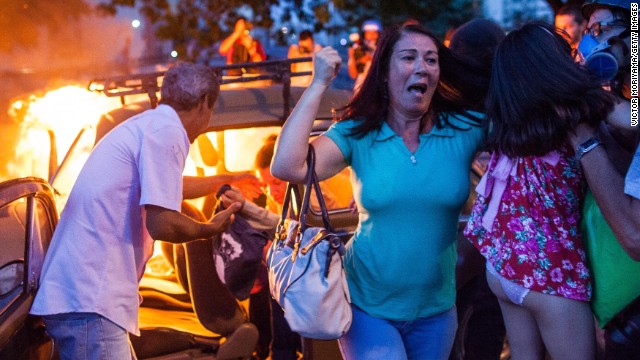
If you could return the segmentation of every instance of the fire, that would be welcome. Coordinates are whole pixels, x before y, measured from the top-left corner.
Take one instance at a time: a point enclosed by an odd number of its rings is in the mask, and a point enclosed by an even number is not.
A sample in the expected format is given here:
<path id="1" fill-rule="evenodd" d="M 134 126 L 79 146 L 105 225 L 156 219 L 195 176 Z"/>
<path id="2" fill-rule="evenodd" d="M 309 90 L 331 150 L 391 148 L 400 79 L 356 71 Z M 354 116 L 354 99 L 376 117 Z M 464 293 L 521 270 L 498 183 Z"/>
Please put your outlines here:
<path id="1" fill-rule="evenodd" d="M 84 127 L 94 127 L 102 114 L 121 105 L 118 98 L 109 98 L 101 94 L 91 92 L 78 85 L 69 85 L 50 91 L 40 97 L 32 95 L 26 100 L 18 100 L 11 105 L 9 113 L 20 125 L 20 139 L 16 147 L 14 160 L 7 164 L 7 170 L 8 178 L 35 176 L 47 179 L 48 174 L 50 151 L 50 133 L 54 134 L 57 151 L 56 165 L 60 163 L 80 130 Z"/>

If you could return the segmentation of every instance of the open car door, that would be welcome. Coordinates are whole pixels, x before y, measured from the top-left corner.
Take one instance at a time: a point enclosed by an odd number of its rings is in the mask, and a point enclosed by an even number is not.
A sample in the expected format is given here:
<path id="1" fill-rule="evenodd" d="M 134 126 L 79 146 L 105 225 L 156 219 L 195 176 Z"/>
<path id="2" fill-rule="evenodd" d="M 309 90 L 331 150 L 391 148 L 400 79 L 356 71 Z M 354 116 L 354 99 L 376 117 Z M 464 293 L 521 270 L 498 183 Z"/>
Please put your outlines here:
<path id="1" fill-rule="evenodd" d="M 53 191 L 46 181 L 36 178 L 20 178 L 0 183 L 0 359 L 43 359 L 50 358 L 52 348 L 51 343 L 44 333 L 44 329 L 39 319 L 28 315 L 40 282 L 40 275 L 44 258 L 58 220 L 58 215 Z"/>

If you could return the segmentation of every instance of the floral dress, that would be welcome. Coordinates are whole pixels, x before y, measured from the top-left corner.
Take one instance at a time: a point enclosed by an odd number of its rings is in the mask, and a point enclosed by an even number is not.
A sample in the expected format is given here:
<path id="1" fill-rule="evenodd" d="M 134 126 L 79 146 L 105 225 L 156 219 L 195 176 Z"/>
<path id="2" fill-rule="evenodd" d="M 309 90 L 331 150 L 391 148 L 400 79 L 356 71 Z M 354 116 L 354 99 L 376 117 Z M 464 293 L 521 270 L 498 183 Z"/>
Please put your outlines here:
<path id="1" fill-rule="evenodd" d="M 579 227 L 584 189 L 582 175 L 576 159 L 566 149 L 552 152 L 542 157 L 523 157 L 511 159 L 504 155 L 493 154 L 487 171 L 476 189 L 478 194 L 464 234 L 474 245 L 501 276 L 530 290 L 585 301 L 590 300 L 592 291 L 589 272 Z"/>

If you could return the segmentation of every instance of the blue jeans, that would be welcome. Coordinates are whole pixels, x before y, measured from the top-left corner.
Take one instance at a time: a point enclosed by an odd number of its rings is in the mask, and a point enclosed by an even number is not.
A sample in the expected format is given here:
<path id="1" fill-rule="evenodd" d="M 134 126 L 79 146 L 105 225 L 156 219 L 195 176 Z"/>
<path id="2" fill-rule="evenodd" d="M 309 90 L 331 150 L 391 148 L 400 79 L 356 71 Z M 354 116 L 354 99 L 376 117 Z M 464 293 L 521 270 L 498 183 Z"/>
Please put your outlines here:
<path id="1" fill-rule="evenodd" d="M 93 313 L 65 313 L 43 316 L 47 332 L 53 340 L 62 360 L 114 360 L 135 359 L 135 355 L 129 341 L 127 331 L 100 315 Z"/>
<path id="2" fill-rule="evenodd" d="M 352 304 L 353 320 L 350 330 L 339 341 L 340 349 L 345 360 L 371 360 L 375 359 L 396 360 L 416 359 L 415 360 L 447 359 L 453 344 L 457 327 L 457 315 L 455 307 L 443 313 L 410 321 L 393 321 L 372 317 Z"/>

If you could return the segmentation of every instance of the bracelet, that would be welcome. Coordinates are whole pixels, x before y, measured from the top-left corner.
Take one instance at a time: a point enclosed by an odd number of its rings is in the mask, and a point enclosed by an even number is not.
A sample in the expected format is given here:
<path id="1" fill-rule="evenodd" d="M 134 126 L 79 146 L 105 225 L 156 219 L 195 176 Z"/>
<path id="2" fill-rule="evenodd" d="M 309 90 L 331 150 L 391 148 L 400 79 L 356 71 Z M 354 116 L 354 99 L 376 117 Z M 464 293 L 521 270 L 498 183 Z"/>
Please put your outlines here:
<path id="1" fill-rule="evenodd" d="M 579 161 L 586 154 L 598 146 L 601 145 L 600 141 L 596 138 L 595 137 L 591 137 L 579 145 L 576 149 L 576 159 Z"/>

